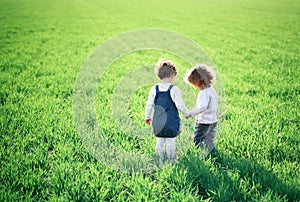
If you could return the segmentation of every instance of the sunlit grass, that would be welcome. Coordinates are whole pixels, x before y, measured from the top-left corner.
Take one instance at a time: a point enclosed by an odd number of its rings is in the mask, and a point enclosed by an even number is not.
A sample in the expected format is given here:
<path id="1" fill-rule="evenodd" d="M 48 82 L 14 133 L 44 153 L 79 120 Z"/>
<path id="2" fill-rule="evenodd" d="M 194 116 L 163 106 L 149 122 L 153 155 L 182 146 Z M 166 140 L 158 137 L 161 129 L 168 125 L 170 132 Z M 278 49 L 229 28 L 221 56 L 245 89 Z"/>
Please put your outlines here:
<path id="1" fill-rule="evenodd" d="M 300 78 L 299 59 L 299 11 L 300 5 L 298 1 L 240 1 L 236 0 L 226 1 L 151 1 L 145 2 L 135 1 L 63 1 L 39 2 L 34 0 L 22 1 L 0 1 L 0 85 L 0 201 L 42 201 L 46 200 L 61 201 L 200 201 L 300 201 L 299 164 L 299 101 Z M 200 44 L 207 52 L 214 62 L 224 85 L 227 112 L 217 140 L 218 158 L 205 160 L 198 158 L 198 154 L 192 147 L 183 153 L 176 164 L 168 166 L 154 173 L 143 174 L 121 173 L 96 160 L 82 143 L 74 125 L 72 105 L 73 90 L 77 75 L 83 62 L 97 46 L 112 37 L 130 30 L 150 27 L 173 30 L 190 38 Z M 112 113 L 113 94 L 120 81 L 135 68 L 155 63 L 160 57 L 172 59 L 179 69 L 177 84 L 182 90 L 184 100 L 189 108 L 194 106 L 197 92 L 189 86 L 179 82 L 189 66 L 183 59 L 161 51 L 148 50 L 135 52 L 119 59 L 108 68 L 99 80 L 95 106 L 99 126 L 116 146 L 122 150 L 136 154 L 154 153 L 155 138 L 139 139 L 120 130 Z M 151 84 L 147 84 L 135 90 L 129 98 L 128 117 L 138 128 L 147 128 L 143 121 L 144 106 Z M 182 134 L 190 138 L 185 141 L 192 141 L 193 121 L 183 120 L 190 133 Z M 149 73 L 154 75 L 152 69 Z"/>

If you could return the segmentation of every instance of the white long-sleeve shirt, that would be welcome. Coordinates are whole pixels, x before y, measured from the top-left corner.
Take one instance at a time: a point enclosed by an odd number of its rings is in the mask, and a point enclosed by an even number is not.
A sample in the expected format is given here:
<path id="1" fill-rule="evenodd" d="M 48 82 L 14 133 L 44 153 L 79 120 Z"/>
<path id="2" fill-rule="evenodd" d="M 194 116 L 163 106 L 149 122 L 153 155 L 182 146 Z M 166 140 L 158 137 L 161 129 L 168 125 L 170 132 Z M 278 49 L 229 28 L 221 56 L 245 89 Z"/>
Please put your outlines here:
<path id="1" fill-rule="evenodd" d="M 181 96 L 181 92 L 179 88 L 175 86 L 174 85 L 170 91 L 171 98 L 175 104 L 175 105 L 180 112 L 184 115 L 188 115 L 189 113 L 183 101 Z M 148 119 L 152 119 L 151 114 L 152 110 L 154 106 L 154 101 L 156 94 L 156 85 L 154 85 L 150 90 L 147 102 L 146 101 L 145 117 L 146 121 Z M 167 91 L 171 84 L 173 83 L 158 83 L 159 91 Z"/>
<path id="2" fill-rule="evenodd" d="M 216 92 L 214 88 L 213 87 L 209 87 L 202 90 L 198 93 L 197 101 L 196 103 L 196 107 L 192 110 L 190 111 L 191 115 L 195 117 L 197 123 L 210 124 L 214 123 L 218 121 L 218 97 Z"/>

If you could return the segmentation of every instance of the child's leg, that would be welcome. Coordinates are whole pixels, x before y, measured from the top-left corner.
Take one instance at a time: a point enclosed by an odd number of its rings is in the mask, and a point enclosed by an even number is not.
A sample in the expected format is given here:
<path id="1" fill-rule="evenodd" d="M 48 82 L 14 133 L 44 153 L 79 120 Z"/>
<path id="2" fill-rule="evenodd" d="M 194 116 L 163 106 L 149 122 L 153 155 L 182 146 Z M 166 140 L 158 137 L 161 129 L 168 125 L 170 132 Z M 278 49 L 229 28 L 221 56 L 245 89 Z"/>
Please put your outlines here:
<path id="1" fill-rule="evenodd" d="M 156 145 L 156 153 L 159 157 L 161 161 L 164 159 L 164 145 L 166 140 L 165 139 L 167 138 L 156 137 L 157 142 Z"/>
<path id="2" fill-rule="evenodd" d="M 217 121 L 216 123 L 210 124 L 208 132 L 204 140 L 205 145 L 206 144 L 208 150 L 208 154 L 209 153 L 214 150 L 215 146 L 214 142 L 214 138 L 216 134 L 216 129 Z"/>
<path id="3" fill-rule="evenodd" d="M 175 159 L 175 139 L 177 138 L 166 138 L 166 151 L 168 160 L 171 161 Z"/>
<path id="4" fill-rule="evenodd" d="M 209 124 L 204 124 L 198 123 L 195 125 L 194 136 L 194 142 L 196 147 L 202 146 L 201 145 L 203 142 L 208 132 L 209 128 Z"/>

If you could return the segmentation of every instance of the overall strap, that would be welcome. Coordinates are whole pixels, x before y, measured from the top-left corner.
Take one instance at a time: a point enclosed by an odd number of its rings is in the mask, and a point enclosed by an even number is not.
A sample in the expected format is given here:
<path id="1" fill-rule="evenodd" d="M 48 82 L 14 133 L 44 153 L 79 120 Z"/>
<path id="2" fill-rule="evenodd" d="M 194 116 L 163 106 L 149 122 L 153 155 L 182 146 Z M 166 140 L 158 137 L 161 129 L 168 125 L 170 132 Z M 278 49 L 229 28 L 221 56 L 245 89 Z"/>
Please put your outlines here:
<path id="1" fill-rule="evenodd" d="M 159 92 L 159 88 L 157 84 L 156 87 L 156 93 Z"/>
<path id="2" fill-rule="evenodd" d="M 174 85 L 173 84 L 169 86 L 168 91 L 170 91 Z"/>

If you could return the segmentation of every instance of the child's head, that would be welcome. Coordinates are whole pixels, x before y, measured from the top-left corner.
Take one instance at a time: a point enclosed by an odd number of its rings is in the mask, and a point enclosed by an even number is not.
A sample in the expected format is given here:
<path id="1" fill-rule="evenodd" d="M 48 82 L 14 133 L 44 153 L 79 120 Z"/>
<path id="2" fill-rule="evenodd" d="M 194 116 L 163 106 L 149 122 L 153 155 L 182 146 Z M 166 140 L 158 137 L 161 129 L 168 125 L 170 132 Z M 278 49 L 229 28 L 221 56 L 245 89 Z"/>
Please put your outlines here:
<path id="1" fill-rule="evenodd" d="M 156 65 L 155 72 L 157 75 L 161 80 L 167 78 L 173 78 L 175 77 L 177 73 L 177 69 L 172 61 L 170 60 L 159 59 Z"/>
<path id="2" fill-rule="evenodd" d="M 186 82 L 187 82 L 193 85 L 195 88 L 200 89 L 204 89 L 209 87 L 214 83 L 215 79 L 215 77 L 211 68 L 206 65 L 202 64 L 198 64 L 196 65 L 186 73 L 185 78 Z"/>

